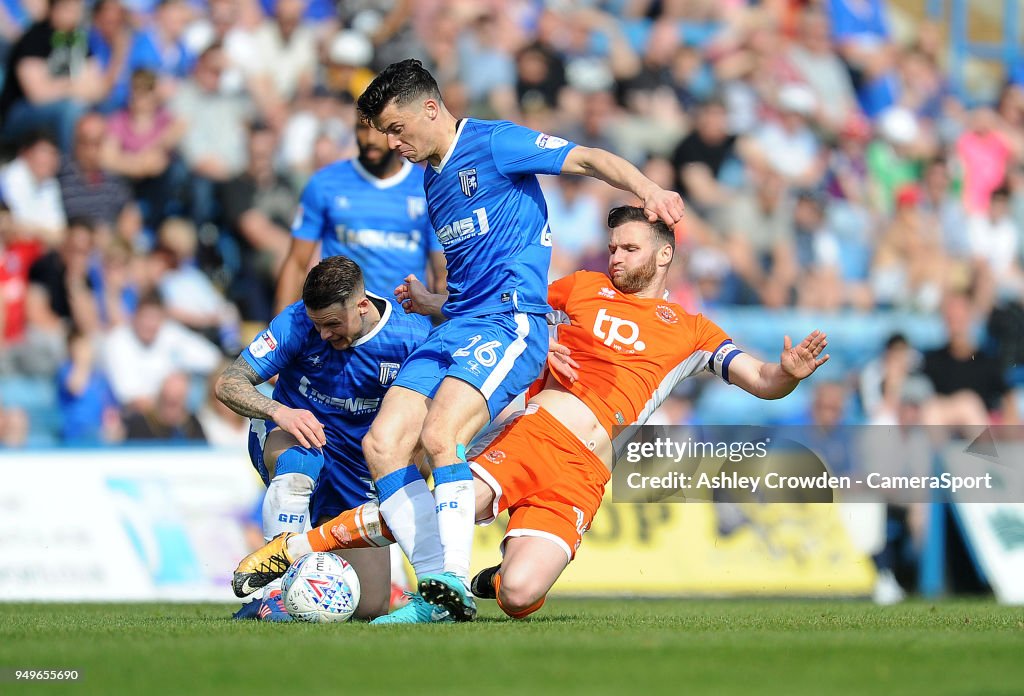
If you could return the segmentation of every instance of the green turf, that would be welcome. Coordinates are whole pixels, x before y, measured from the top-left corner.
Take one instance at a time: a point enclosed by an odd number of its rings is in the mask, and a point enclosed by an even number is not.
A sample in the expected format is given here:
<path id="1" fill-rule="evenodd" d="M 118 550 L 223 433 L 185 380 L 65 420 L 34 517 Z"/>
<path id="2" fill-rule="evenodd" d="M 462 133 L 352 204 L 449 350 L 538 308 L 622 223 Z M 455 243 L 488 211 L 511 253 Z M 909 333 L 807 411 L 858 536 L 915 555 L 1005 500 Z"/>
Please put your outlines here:
<path id="1" fill-rule="evenodd" d="M 911 603 L 885 608 L 861 602 L 803 601 L 724 601 L 552 600 L 536 618 L 516 623 L 500 618 L 490 603 L 475 624 L 376 628 L 365 625 L 282 625 L 230 621 L 228 605 L 0 605 L 0 668 L 79 669 L 84 678 L 74 685 L 0 683 L 0 693 L 139 694 L 249 694 L 473 694 L 520 693 L 829 694 L 1024 694 L 1024 609 L 1001 607 L 990 601 Z"/>

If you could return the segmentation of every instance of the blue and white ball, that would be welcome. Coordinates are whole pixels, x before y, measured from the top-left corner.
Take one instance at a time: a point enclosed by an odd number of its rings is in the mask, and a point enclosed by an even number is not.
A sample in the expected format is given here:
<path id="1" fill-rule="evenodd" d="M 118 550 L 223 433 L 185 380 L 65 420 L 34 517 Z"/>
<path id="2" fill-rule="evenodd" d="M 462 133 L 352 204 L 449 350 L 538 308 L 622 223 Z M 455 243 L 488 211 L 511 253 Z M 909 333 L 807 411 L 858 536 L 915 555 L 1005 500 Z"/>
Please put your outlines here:
<path id="1" fill-rule="evenodd" d="M 296 620 L 315 623 L 342 622 L 349 620 L 355 611 L 360 595 L 360 583 L 354 568 L 343 559 L 331 553 L 315 552 L 301 557 L 292 564 L 282 579 L 282 597 L 288 613 Z"/>

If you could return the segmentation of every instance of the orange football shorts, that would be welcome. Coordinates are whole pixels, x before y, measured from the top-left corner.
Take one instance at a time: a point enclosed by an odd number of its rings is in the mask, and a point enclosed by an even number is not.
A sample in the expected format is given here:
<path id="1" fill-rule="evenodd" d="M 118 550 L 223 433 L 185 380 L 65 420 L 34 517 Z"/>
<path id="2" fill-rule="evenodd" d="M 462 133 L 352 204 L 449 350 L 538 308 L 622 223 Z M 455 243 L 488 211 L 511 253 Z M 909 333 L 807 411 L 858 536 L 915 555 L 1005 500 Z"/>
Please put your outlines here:
<path id="1" fill-rule="evenodd" d="M 563 548 L 571 562 L 602 501 L 610 473 L 602 461 L 578 438 L 548 412 L 536 405 L 530 405 L 522 414 L 505 423 L 498 434 L 477 453 L 470 452 L 470 465 L 474 473 L 495 492 L 495 501 L 491 517 L 478 524 L 490 524 L 501 511 L 509 510 L 510 519 L 502 545 L 511 537 L 531 536 L 549 539 Z"/>

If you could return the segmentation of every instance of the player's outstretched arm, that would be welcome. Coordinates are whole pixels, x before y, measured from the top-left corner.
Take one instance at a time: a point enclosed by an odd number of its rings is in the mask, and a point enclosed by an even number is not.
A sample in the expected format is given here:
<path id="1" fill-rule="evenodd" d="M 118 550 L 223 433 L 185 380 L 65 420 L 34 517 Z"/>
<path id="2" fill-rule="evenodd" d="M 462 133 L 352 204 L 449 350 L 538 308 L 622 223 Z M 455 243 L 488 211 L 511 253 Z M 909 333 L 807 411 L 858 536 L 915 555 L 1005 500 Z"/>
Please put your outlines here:
<path id="1" fill-rule="evenodd" d="M 326 442 L 323 426 L 312 413 L 306 410 L 290 408 L 261 394 L 256 387 L 264 381 L 241 355 L 218 378 L 214 388 L 215 394 L 219 400 L 235 412 L 243 416 L 274 421 L 281 429 L 293 435 L 302 447 L 322 447 Z"/>
<path id="2" fill-rule="evenodd" d="M 599 179 L 621 190 L 631 192 L 643 201 L 645 211 L 652 222 L 661 219 L 672 229 L 682 218 L 685 208 L 682 198 L 678 193 L 663 189 L 645 176 L 633 165 L 623 158 L 601 149 L 576 146 L 568 154 L 561 169 L 561 173 L 583 175 Z"/>
<path id="3" fill-rule="evenodd" d="M 745 353 L 738 354 L 729 367 L 729 378 L 731 383 L 762 399 L 779 399 L 791 393 L 801 381 L 812 374 L 829 359 L 829 355 L 820 356 L 827 345 L 827 335 L 817 329 L 794 347 L 789 336 L 785 336 L 783 350 L 778 363 L 765 363 Z"/>

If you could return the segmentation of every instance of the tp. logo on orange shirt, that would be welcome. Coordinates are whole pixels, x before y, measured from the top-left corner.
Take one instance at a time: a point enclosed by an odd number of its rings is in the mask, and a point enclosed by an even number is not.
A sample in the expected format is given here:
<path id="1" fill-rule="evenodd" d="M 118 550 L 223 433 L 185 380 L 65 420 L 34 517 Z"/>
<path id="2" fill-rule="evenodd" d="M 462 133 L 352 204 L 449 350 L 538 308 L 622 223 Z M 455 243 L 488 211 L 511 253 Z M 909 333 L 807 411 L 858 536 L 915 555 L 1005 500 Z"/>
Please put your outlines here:
<path id="1" fill-rule="evenodd" d="M 604 345 L 622 350 L 614 344 L 618 343 L 628 347 L 632 347 L 637 351 L 642 351 L 646 348 L 646 344 L 639 340 L 639 326 L 634 322 L 609 315 L 603 307 L 597 314 L 593 330 L 596 337 L 602 340 Z"/>

